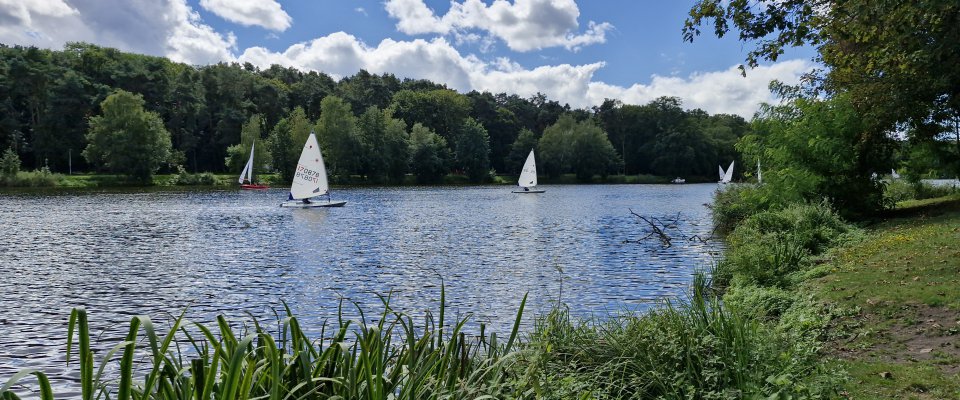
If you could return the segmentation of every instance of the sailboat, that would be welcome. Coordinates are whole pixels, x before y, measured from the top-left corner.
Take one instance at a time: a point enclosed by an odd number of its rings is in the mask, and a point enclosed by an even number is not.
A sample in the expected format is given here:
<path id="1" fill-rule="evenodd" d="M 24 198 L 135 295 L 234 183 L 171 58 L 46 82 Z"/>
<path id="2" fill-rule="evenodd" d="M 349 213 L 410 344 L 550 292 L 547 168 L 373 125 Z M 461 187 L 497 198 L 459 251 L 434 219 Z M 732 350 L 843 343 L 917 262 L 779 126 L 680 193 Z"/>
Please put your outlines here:
<path id="1" fill-rule="evenodd" d="M 722 174 L 719 183 L 726 184 L 731 182 L 734 166 L 735 161 L 732 161 L 730 165 L 726 171 L 721 167 L 719 167 Z"/>
<path id="2" fill-rule="evenodd" d="M 249 159 L 242 172 L 240 176 L 238 181 L 240 184 L 241 189 L 268 189 L 269 186 L 261 184 L 255 184 L 253 181 L 253 173 L 255 141 L 251 147 L 250 155 Z"/>
<path id="3" fill-rule="evenodd" d="M 518 186 L 524 189 L 513 191 L 513 193 L 544 193 L 546 190 L 536 189 L 537 181 L 537 175 L 534 151 L 532 148 L 525 162 L 520 176 L 518 180 Z"/>
<path id="4" fill-rule="evenodd" d="M 900 178 L 900 175 L 894 170 L 896 169 L 891 169 L 891 177 L 894 181 L 895 180 Z"/>
<path id="5" fill-rule="evenodd" d="M 320 207 L 340 207 L 346 204 L 346 201 L 330 201 L 329 188 L 326 170 L 315 134 L 311 132 L 303 148 L 295 173 L 288 200 L 281 203 L 281 207 L 305 208 Z M 327 202 L 312 201 L 311 198 L 327 195 Z"/>

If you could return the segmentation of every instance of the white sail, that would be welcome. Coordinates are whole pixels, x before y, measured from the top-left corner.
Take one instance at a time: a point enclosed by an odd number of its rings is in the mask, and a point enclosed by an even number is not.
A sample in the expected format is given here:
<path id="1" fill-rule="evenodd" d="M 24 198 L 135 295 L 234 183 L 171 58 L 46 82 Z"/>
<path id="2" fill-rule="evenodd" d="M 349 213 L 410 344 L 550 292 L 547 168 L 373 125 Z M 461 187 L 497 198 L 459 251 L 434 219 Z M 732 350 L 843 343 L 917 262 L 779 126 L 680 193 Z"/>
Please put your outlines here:
<path id="1" fill-rule="evenodd" d="M 727 183 L 731 182 L 734 166 L 735 161 L 732 161 L 725 173 L 722 180 L 723 183 Z"/>
<path id="2" fill-rule="evenodd" d="M 239 178 L 238 182 L 242 185 L 246 179 L 251 183 L 253 182 L 253 176 L 252 171 L 254 160 L 254 155 L 255 141 L 251 147 L 250 157 L 243 170 Z"/>
<path id="3" fill-rule="evenodd" d="M 725 172 L 723 168 L 721 168 L 723 167 L 718 165 L 719 175 L 719 181 L 722 182 L 725 176 Z"/>
<path id="4" fill-rule="evenodd" d="M 303 148 L 295 173 L 291 189 L 291 197 L 298 200 L 326 194 L 329 188 L 326 171 L 317 140 L 315 134 L 311 132 Z"/>
<path id="5" fill-rule="evenodd" d="M 899 179 L 900 177 L 900 175 L 894 170 L 896 169 L 891 169 L 891 178 L 894 179 Z"/>
<path id="6" fill-rule="evenodd" d="M 518 185 L 521 187 L 533 187 L 537 185 L 537 173 L 534 152 L 532 149 L 525 162 L 520 176 L 518 180 Z"/>
<path id="7" fill-rule="evenodd" d="M 760 161 L 758 158 L 757 165 L 757 177 L 758 183 L 762 183 L 762 175 L 760 165 Z"/>

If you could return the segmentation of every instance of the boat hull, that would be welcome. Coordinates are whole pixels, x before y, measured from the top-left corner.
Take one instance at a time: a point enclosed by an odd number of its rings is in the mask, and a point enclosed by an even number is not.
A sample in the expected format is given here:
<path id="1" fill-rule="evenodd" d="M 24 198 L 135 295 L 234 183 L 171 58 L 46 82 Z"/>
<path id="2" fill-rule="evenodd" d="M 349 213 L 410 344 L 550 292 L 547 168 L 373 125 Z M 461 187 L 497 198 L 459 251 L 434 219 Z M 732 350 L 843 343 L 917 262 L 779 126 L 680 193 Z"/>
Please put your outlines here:
<path id="1" fill-rule="evenodd" d="M 545 193 L 545 190 L 532 190 L 526 191 L 520 190 L 518 191 L 512 191 L 512 193 L 523 194 L 530 194 Z"/>
<path id="2" fill-rule="evenodd" d="M 240 187 L 241 189 L 252 190 L 256 190 L 269 189 L 270 187 L 266 185 L 252 184 L 241 184 Z"/>
<path id="3" fill-rule="evenodd" d="M 341 207 L 345 205 L 347 201 L 342 201 L 324 202 L 314 201 L 310 203 L 304 203 L 298 200 L 292 201 L 286 201 L 280 204 L 281 207 L 290 208 L 306 208 L 329 207 Z"/>

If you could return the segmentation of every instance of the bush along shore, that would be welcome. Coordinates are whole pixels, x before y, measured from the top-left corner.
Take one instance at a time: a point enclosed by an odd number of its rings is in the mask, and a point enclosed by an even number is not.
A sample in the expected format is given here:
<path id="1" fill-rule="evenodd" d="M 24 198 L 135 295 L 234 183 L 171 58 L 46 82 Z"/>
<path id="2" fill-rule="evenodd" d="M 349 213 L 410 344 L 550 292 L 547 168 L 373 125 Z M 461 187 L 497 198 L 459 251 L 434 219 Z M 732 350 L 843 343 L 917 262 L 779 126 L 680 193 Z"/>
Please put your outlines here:
<path id="1" fill-rule="evenodd" d="M 80 372 L 77 390 L 83 399 L 285 399 L 289 398 L 408 399 L 441 398 L 672 399 L 768 398 L 773 399 L 870 398 L 960 398 L 958 326 L 960 253 L 955 245 L 960 239 L 960 196 L 902 203 L 886 219 L 861 228 L 839 219 L 826 203 L 797 204 L 744 216 L 728 236 L 728 252 L 709 277 L 698 273 L 687 297 L 663 302 L 646 313 L 616 315 L 586 321 L 570 315 L 562 304 L 536 318 L 530 333 L 520 333 L 525 301 L 519 304 L 513 331 L 501 337 L 480 327 L 478 335 L 465 332 L 470 317 L 447 320 L 444 291 L 436 311 L 417 317 L 391 309 L 388 296 L 375 318 L 354 321 L 339 319 L 316 338 L 306 337 L 289 308 L 272 333 L 255 321 L 249 328 L 237 329 L 221 316 L 210 327 L 178 319 L 162 331 L 145 316 L 132 318 L 128 335 L 104 352 L 93 352 L 85 311 L 73 310 L 70 320 L 65 359 Z M 31 393 L 45 399 L 55 398 L 49 378 L 41 371 L 26 370 L 10 378 L 0 388 L 0 398 L 13 399 Z"/>

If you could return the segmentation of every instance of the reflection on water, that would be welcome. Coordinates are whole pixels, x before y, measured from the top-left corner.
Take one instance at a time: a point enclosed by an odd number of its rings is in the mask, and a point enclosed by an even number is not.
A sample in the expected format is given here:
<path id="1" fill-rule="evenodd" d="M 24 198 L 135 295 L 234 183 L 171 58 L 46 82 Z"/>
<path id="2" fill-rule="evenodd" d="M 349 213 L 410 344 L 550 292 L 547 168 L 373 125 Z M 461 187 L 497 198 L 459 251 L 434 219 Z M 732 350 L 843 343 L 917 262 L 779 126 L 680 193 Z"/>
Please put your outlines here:
<path id="1" fill-rule="evenodd" d="M 510 194 L 510 187 L 348 189 L 335 191 L 333 198 L 349 201 L 346 207 L 330 209 L 283 209 L 277 206 L 287 195 L 282 191 L 203 191 L 0 195 L 0 382 L 25 367 L 39 367 L 55 376 L 67 372 L 63 360 L 67 320 L 71 307 L 86 307 L 94 334 L 103 332 L 99 343 L 117 344 L 131 316 L 145 313 L 156 320 L 188 308 L 189 319 L 208 322 L 220 312 L 239 322 L 249 313 L 270 320 L 284 300 L 291 306 L 310 335 L 318 335 L 321 321 L 335 316 L 339 299 L 346 298 L 372 310 L 379 310 L 377 293 L 393 292 L 393 307 L 416 313 L 438 306 L 442 276 L 453 313 L 474 312 L 473 321 L 484 322 L 505 334 L 524 294 L 529 293 L 527 316 L 546 310 L 559 295 L 563 270 L 562 299 L 576 315 L 586 316 L 646 307 L 662 297 L 683 295 L 695 269 L 709 267 L 716 244 L 684 242 L 665 250 L 655 241 L 636 243 L 646 229 L 627 209 L 649 217 L 671 218 L 680 212 L 679 226 L 686 235 L 709 236 L 711 228 L 706 207 L 715 185 L 607 185 L 599 186 L 549 186 L 545 195 Z"/>

